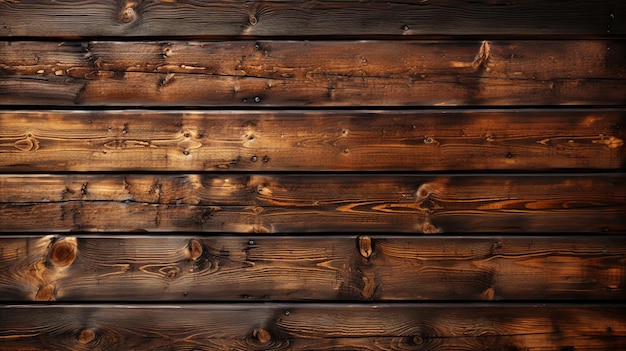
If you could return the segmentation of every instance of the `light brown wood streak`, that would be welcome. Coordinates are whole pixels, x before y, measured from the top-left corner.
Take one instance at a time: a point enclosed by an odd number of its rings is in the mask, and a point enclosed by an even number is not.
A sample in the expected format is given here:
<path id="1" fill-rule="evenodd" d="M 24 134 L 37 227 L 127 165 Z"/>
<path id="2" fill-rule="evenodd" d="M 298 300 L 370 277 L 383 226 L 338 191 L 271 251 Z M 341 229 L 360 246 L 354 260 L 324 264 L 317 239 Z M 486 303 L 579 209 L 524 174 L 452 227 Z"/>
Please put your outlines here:
<path id="1" fill-rule="evenodd" d="M 562 300 L 585 299 L 620 300 L 626 296 L 626 239 L 618 236 L 572 237 L 475 237 L 401 237 L 385 235 L 374 235 L 366 237 L 344 236 L 279 237 L 259 236 L 250 237 L 110 236 L 79 236 L 73 237 L 0 237 L 0 300 L 12 302 L 38 300 L 41 291 L 52 285 L 52 292 L 48 298 L 60 301 L 253 301 L 422 300 Z M 55 264 L 51 255 L 57 244 L 76 243 L 75 260 L 65 266 Z M 368 242 L 367 255 L 363 255 L 363 242 Z M 38 271 L 33 270 L 34 265 L 41 265 Z"/>
<path id="2" fill-rule="evenodd" d="M 18 349 L 40 350 L 57 349 L 80 350 L 126 350 L 183 349 L 210 350 L 221 349 L 244 350 L 325 350 L 348 349 L 371 350 L 579 350 L 585 351 L 626 347 L 626 323 L 623 316 L 626 312 L 624 305 L 567 305 L 501 304 L 497 306 L 481 304 L 401 304 L 395 305 L 325 304 L 294 305 L 290 304 L 213 304 L 209 305 L 132 305 L 6 306 L 0 310 L 0 347 L 7 350 Z"/>
<path id="3" fill-rule="evenodd" d="M 375 106 L 520 105 L 620 105 L 626 103 L 626 94 L 623 90 L 626 66 L 623 59 L 626 48 L 624 41 L 588 40 L 556 41 L 476 41 L 210 41 L 128 42 L 94 41 L 86 42 L 0 42 L 0 103 L 9 105 L 98 106 Z M 490 53 L 475 63 L 481 53 Z"/>
<path id="4" fill-rule="evenodd" d="M 195 1 L 191 0 L 163 1 L 74 1 L 70 3 L 35 0 L 0 1 L 0 36 L 71 37 L 92 36 L 319 36 L 426 35 L 544 35 L 604 36 L 626 34 L 626 27 L 622 20 L 626 15 L 626 7 L 622 1 L 598 0 L 571 1 L 563 0 L 542 1 L 520 0 L 513 2 L 491 1 L 431 1 L 393 2 L 382 0 L 366 1 L 245 1 Z"/>
<path id="5" fill-rule="evenodd" d="M 410 110 L 398 111 L 227 111 L 41 111 L 0 111 L 0 170 L 13 171 L 202 171 L 206 170 L 287 171 L 392 171 L 510 170 L 609 169 L 623 169 L 626 165 L 625 138 L 626 112 L 619 110 L 582 110 L 482 111 Z"/>
<path id="6" fill-rule="evenodd" d="M 437 233 L 468 232 L 531 232 L 624 233 L 626 229 L 626 193 L 622 174 L 538 176 L 476 175 L 471 176 L 295 175 L 199 174 L 159 174 L 155 175 L 125 174 L 79 175 L 0 175 L 0 220 L 3 224 L 1 231 L 84 231 L 124 231 L 137 229 L 155 231 L 260 232 L 316 232 L 343 231 Z"/>

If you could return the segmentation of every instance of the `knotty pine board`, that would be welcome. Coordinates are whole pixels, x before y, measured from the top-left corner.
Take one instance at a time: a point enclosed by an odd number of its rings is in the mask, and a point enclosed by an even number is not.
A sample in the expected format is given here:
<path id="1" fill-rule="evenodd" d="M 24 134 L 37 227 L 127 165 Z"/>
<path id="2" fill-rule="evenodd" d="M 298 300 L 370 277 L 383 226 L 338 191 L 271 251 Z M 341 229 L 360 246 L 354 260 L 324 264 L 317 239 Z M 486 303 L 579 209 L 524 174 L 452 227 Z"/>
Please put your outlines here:
<path id="1" fill-rule="evenodd" d="M 23 349 L 36 350 L 62 349 L 73 350 L 146 350 L 165 349 L 188 350 L 335 350 L 339 349 L 380 350 L 573 350 L 581 351 L 622 349 L 626 347 L 626 307 L 622 304 L 545 304 L 541 303 L 513 304 L 425 304 L 413 303 L 391 304 L 250 304 L 240 304 L 82 305 L 6 305 L 0 307 L 0 348 L 7 350 Z"/>
<path id="2" fill-rule="evenodd" d="M 154 236 L 121 233 L 114 235 L 0 236 L 0 300 L 16 302 L 41 301 L 108 301 L 117 302 L 140 301 L 351 301 L 356 300 L 379 301 L 445 300 L 466 301 L 495 300 L 623 300 L 626 295 L 624 287 L 626 272 L 626 238 L 619 236 L 397 236 L 390 235 L 330 236 Z"/>
<path id="3" fill-rule="evenodd" d="M 275 174 L 106 174 L 0 174 L 0 221 L 3 231 L 29 232 L 36 231 L 64 232 L 69 231 L 192 231 L 249 233 L 346 232 L 461 233 L 501 232 L 556 233 L 624 233 L 626 229 L 626 189 L 622 173 L 597 174 L 509 175 L 486 174 L 456 175 Z"/>
<path id="4" fill-rule="evenodd" d="M 211 111 L 107 110 L 103 111 L 5 110 L 0 112 L 0 170 L 13 172 L 104 171 L 353 171 L 475 171 L 490 170 L 531 171 L 593 169 L 598 170 L 622 170 L 626 164 L 624 149 L 626 113 L 621 109 L 460 110 L 431 110 L 285 111 L 231 110 Z"/>
<path id="5" fill-rule="evenodd" d="M 202 107 L 235 106 L 257 107 L 414 106 L 525 106 L 558 105 L 623 105 L 626 101 L 625 41 L 598 40 L 434 41 L 416 40 L 402 41 L 329 41 L 247 40 L 243 41 L 77 41 L 58 42 L 28 41 L 0 42 L 0 103 L 6 105 L 53 106 L 160 106 Z"/>
<path id="6" fill-rule="evenodd" d="M 40 0 L 0 1 L 0 36 L 58 37 L 135 36 L 219 36 L 242 37 L 275 36 L 399 36 L 501 35 L 520 36 L 601 36 L 622 35 L 626 33 L 626 26 L 623 19 L 626 15 L 626 6 L 623 1 L 598 0 L 570 1 L 565 0 L 537 1 L 530 0 L 506 1 L 481 0 L 468 2 L 459 0 L 390 2 L 381 0 L 367 1 L 305 1 L 299 0 L 277 1 L 205 1 L 183 0 L 161 1 L 92 1 L 52 2 Z"/>

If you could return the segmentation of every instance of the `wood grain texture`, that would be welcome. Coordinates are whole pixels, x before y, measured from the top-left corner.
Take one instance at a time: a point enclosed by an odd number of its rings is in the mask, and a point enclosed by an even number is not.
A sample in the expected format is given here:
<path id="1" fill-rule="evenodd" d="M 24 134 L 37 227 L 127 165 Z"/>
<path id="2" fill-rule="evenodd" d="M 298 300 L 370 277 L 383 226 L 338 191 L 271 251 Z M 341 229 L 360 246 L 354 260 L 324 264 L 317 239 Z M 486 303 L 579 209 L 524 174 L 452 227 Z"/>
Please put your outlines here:
<path id="1" fill-rule="evenodd" d="M 571 1 L 557 0 L 536 2 L 531 0 L 505 1 L 482 0 L 469 2 L 460 0 L 393 2 L 380 0 L 368 1 L 304 1 L 300 0 L 278 1 L 204 1 L 188 0 L 166 1 L 89 1 L 51 2 L 40 0 L 0 1 L 0 36 L 70 37 L 85 36 L 217 36 L 253 37 L 258 36 L 301 36 L 444 35 L 595 35 L 626 34 L 626 26 L 623 20 L 626 15 L 626 7 L 622 1 L 600 0 Z"/>
<path id="2" fill-rule="evenodd" d="M 0 111 L 0 170 L 7 171 L 205 171 L 436 171 L 499 170 L 538 171 L 568 169 L 618 170 L 626 168 L 625 138 L 626 114 L 624 110 L 588 110 L 474 111 L 409 110 L 405 111 L 211 111 L 181 111 L 175 112 L 153 111 Z"/>
<path id="3" fill-rule="evenodd" d="M 147 175 L 134 174 L 66 175 L 0 175 L 0 222 L 4 231 L 124 231 L 128 230 L 285 233 L 290 232 L 345 232 L 349 231 L 435 233 L 519 232 L 626 233 L 626 187 L 623 174 L 589 175 L 539 175 L 519 176 L 497 175 L 440 176 L 334 175 L 269 175 L 236 174 L 169 174 Z"/>
<path id="4" fill-rule="evenodd" d="M 588 40 L 558 41 L 467 41 L 198 41 L 124 42 L 99 41 L 83 42 L 0 42 L 0 103 L 7 105 L 86 106 L 276 106 L 432 106 L 465 105 L 479 106 L 532 105 L 620 105 L 626 103 L 626 64 L 624 60 L 626 45 L 623 41 Z"/>
<path id="5" fill-rule="evenodd" d="M 257 301 L 426 300 L 566 300 L 585 299 L 619 300 L 626 298 L 626 238 L 618 236 L 556 237 L 403 237 L 378 235 L 366 236 L 273 237 L 191 236 L 80 236 L 0 237 L 0 301 L 19 301 Z"/>
<path id="6" fill-rule="evenodd" d="M 626 307 L 622 305 L 588 305 L 500 304 L 496 305 L 472 304 L 393 304 L 389 305 L 335 304 L 228 304 L 193 305 L 132 305 L 6 306 L 0 309 L 0 347 L 4 350 L 129 350 L 175 349 L 180 350 L 409 350 L 616 350 L 626 347 Z"/>

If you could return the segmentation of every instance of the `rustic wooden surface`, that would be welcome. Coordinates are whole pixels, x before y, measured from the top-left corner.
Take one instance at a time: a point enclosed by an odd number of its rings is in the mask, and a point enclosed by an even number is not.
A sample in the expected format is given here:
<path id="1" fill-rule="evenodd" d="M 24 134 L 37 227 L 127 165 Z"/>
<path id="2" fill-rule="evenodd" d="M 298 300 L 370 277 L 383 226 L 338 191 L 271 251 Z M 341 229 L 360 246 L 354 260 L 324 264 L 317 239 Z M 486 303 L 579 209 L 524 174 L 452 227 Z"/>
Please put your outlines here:
<path id="1" fill-rule="evenodd" d="M 624 137 L 626 94 L 626 0 L 424 0 L 403 2 L 342 0 L 199 1 L 195 0 L 88 1 L 0 0 L 0 302 L 0 350 L 337 350 L 590 351 L 626 349 L 626 203 Z"/>
<path id="2" fill-rule="evenodd" d="M 529 170 L 536 171 L 571 169 L 617 170 L 626 167 L 625 139 L 626 113 L 623 109 L 544 110 L 526 111 L 493 110 L 465 111 L 448 110 L 308 111 L 248 111 L 244 110 L 214 111 L 62 111 L 36 110 L 0 111 L 0 170 L 9 171 L 204 171 L 238 170 L 255 171 L 403 171 Z"/>
<path id="3" fill-rule="evenodd" d="M 626 103 L 626 64 L 623 59 L 626 53 L 626 42 L 617 40 L 527 41 L 420 41 L 190 41 L 130 42 L 108 41 L 61 42 L 22 41 L 0 43 L 0 103 L 7 105 L 84 106 L 246 106 L 250 107 L 271 106 L 448 106 L 462 105 L 485 106 L 526 105 L 621 105 Z"/>
<path id="4" fill-rule="evenodd" d="M 565 300 L 586 299 L 619 300 L 625 298 L 624 279 L 626 272 L 626 238 L 619 236 L 574 237 L 561 236 L 517 237 L 466 236 L 462 237 L 403 237 L 383 235 L 361 236 L 254 237 L 102 236 L 56 236 L 0 237 L 0 300 L 7 301 L 212 301 L 361 300 Z"/>
<path id="5" fill-rule="evenodd" d="M 409 304 L 370 305 L 354 304 L 307 304 L 295 306 L 286 304 L 222 304 L 192 305 L 132 305 L 6 306 L 0 310 L 0 345 L 3 350 L 129 350 L 217 350 L 430 350 L 612 350 L 626 348 L 626 307 L 622 305 L 588 305 L 500 304 L 496 305 L 474 304 L 429 304 L 419 307 Z"/>
<path id="6" fill-rule="evenodd" d="M 271 175 L 229 174 L 150 174 L 0 175 L 0 220 L 3 231 L 124 231 L 128 230 L 285 233 L 292 232 L 345 232 L 349 231 L 435 233 L 519 232 L 626 233 L 626 188 L 623 174 L 553 175 L 521 176 L 499 175 L 422 176 L 400 175 Z"/>
<path id="7" fill-rule="evenodd" d="M 433 1 L 391 2 L 382 0 L 366 1 L 305 1 L 299 0 L 277 1 L 196 1 L 192 0 L 144 1 L 87 1 L 53 2 L 40 0 L 0 1 L 0 36 L 70 37 L 85 36 L 230 36 L 240 37 L 261 36 L 305 36 L 440 35 L 551 35 L 604 36 L 626 34 L 626 6 L 622 0 L 590 0 L 578 1 L 556 0 L 546 1 L 520 0 L 516 1 L 484 0 L 467 2 L 457 0 Z"/>

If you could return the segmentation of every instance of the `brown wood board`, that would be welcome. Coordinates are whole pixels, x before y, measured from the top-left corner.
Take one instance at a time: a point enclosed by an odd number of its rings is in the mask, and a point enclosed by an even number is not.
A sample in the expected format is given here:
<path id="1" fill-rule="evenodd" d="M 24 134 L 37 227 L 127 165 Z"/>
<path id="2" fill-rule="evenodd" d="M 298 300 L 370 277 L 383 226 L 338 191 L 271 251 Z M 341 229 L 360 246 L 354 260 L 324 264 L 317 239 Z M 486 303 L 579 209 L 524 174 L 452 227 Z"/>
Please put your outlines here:
<path id="1" fill-rule="evenodd" d="M 370 232 L 446 233 L 515 232 L 550 233 L 626 233 L 626 188 L 623 174 L 551 175 L 533 175 L 519 176 L 478 174 L 474 175 L 338 175 L 236 174 L 149 174 L 0 175 L 0 221 L 3 231 L 124 231 L 130 230 L 232 232 L 240 233 L 339 232 L 361 231 Z"/>
<path id="2" fill-rule="evenodd" d="M 472 304 L 370 304 L 221 304 L 201 305 L 68 305 L 4 306 L 0 311 L 0 347 L 4 350 L 45 350 L 54 349 L 77 350 L 153 350 L 157 349 L 202 350 L 228 349 L 233 350 L 468 350 L 612 350 L 626 348 L 626 307 L 621 304 L 616 305 Z"/>
<path id="3" fill-rule="evenodd" d="M 589 40 L 553 41 L 367 41 L 194 41 L 124 42 L 104 41 L 60 42 L 21 41 L 0 43 L 0 103 L 7 105 L 54 106 L 244 106 L 256 108 L 266 106 L 286 107 L 381 106 L 459 106 L 618 105 L 626 104 L 626 64 L 624 60 L 626 45 L 625 41 Z"/>
<path id="4" fill-rule="evenodd" d="M 446 110 L 362 111 L 253 111 L 239 110 L 217 111 L 157 111 L 153 110 L 97 111 L 0 111 L 0 170 L 5 171 L 193 171 L 416 171 L 514 170 L 539 171 L 569 169 L 618 170 L 626 166 L 624 147 L 626 116 L 624 110 L 589 109 L 577 110 L 544 110 L 525 111 L 497 110 L 463 111 Z"/>
<path id="5" fill-rule="evenodd" d="M 391 236 L 387 235 L 355 236 L 238 237 L 228 236 L 80 236 L 50 236 L 0 237 L 0 301 L 264 301 L 441 300 L 471 301 L 488 300 L 619 300 L 626 298 L 626 238 L 618 236 L 533 236 L 491 237 Z"/>
<path id="6" fill-rule="evenodd" d="M 503 1 L 484 0 L 471 2 L 458 0 L 393 2 L 380 0 L 368 1 L 304 1 L 300 0 L 278 1 L 199 1 L 193 0 L 159 1 L 91 1 L 53 2 L 39 0 L 0 1 L 0 36 L 67 37 L 90 36 L 210 36 L 256 37 L 261 36 L 355 36 L 457 35 L 568 36 L 606 36 L 626 34 L 626 7 L 623 1 L 600 0 L 570 1 L 564 0 L 538 1 L 529 0 Z"/>

